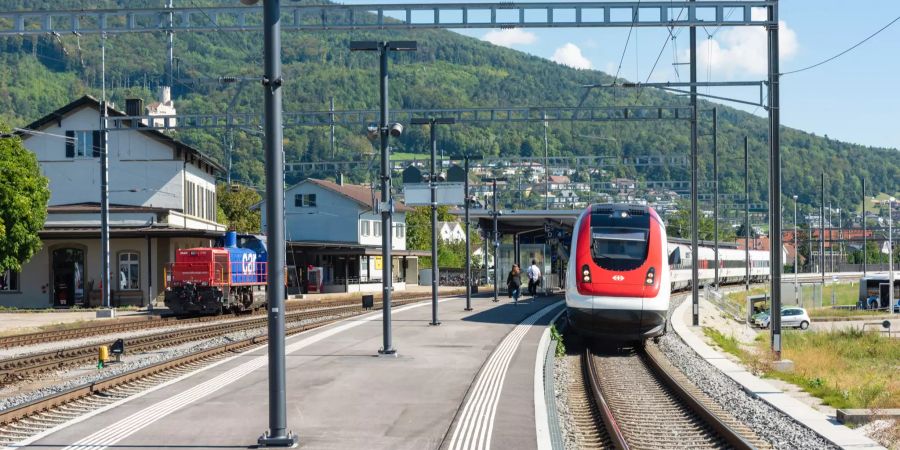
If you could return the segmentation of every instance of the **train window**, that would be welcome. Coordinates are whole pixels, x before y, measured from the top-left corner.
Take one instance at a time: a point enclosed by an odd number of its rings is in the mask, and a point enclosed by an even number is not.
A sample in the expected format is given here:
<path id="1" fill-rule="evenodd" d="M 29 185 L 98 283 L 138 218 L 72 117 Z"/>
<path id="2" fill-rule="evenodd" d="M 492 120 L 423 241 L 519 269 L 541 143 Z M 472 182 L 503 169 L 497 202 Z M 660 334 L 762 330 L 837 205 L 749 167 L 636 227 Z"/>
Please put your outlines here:
<path id="1" fill-rule="evenodd" d="M 646 257 L 648 246 L 648 231 L 629 228 L 601 227 L 592 228 L 592 240 L 591 251 L 594 262 L 603 269 L 620 271 L 627 270 L 632 270 L 642 265 Z"/>

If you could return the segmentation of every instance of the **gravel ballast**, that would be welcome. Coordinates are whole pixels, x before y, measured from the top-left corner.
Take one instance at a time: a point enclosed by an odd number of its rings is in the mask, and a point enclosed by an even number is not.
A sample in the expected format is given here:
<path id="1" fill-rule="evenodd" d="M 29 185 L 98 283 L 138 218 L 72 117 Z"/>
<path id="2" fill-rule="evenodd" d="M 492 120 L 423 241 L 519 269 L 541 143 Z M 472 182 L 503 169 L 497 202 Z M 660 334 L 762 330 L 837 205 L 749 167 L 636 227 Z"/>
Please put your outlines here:
<path id="1" fill-rule="evenodd" d="M 837 448 L 808 428 L 782 413 L 762 400 L 752 397 L 744 391 L 740 385 L 698 356 L 670 327 L 669 332 L 660 339 L 659 347 L 673 365 L 677 367 L 705 393 L 736 418 L 748 426 L 761 437 L 777 448 L 806 449 L 824 449 Z M 670 321 L 674 309 L 685 299 L 682 295 L 672 300 L 669 313 Z"/>

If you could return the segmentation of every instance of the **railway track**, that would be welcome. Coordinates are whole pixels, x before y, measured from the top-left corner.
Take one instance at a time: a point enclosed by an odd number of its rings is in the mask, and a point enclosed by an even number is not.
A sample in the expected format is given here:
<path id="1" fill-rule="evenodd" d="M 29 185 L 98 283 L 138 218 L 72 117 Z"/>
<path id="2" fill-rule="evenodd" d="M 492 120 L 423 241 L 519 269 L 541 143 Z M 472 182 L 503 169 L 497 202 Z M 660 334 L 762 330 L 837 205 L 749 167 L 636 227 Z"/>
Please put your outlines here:
<path id="1" fill-rule="evenodd" d="M 268 336 L 262 335 L 186 355 L 73 388 L 4 410 L 0 410 L 0 446 L 10 445 L 72 419 L 178 377 L 230 355 L 254 348 L 266 342 Z M 337 309 L 347 314 L 287 329 L 286 335 L 291 335 L 339 321 L 353 313 L 359 314 L 370 311 L 355 306 L 332 307 L 320 310 L 288 314 L 288 318 L 303 315 L 307 317 L 328 317 L 334 315 Z M 422 301 L 424 298 L 410 298 L 392 302 L 397 306 Z M 374 310 L 380 309 L 381 302 L 376 302 Z M 266 325 L 262 318 L 262 326 Z"/>
<path id="2" fill-rule="evenodd" d="M 670 364 L 654 345 L 648 343 L 644 349 L 622 349 L 610 350 L 587 346 L 581 360 L 587 390 L 593 403 L 591 409 L 595 414 L 595 424 L 601 424 L 609 441 L 609 446 L 596 448 L 640 449 L 679 448 L 703 449 L 708 448 L 725 448 L 746 449 L 769 448 L 768 444 L 731 416 L 692 384 L 684 375 Z"/>
<path id="3" fill-rule="evenodd" d="M 18 381 L 45 372 L 70 367 L 90 364 L 97 361 L 97 349 L 100 344 L 94 343 L 0 360 L 0 385 Z M 209 325 L 150 334 L 123 340 L 127 353 L 137 353 L 155 349 L 175 346 L 190 342 L 199 341 L 241 331 L 266 327 L 267 319 L 263 314 L 255 317 L 213 322 Z M 288 312 L 284 318 L 288 327 L 293 323 L 333 316 L 343 317 L 354 314 L 359 314 L 366 311 L 355 301 L 352 305 L 338 306 L 331 305 L 315 308 L 296 308 Z M 424 298 L 411 298 L 392 302 L 397 306 L 422 300 Z M 381 302 L 377 302 L 374 309 L 380 309 Z"/>
<path id="4" fill-rule="evenodd" d="M 73 328 L 12 335 L 0 337 L 0 349 L 31 345 L 57 341 L 87 338 L 125 332 L 132 332 L 136 330 L 195 324 L 199 323 L 236 321 L 246 319 L 248 316 L 221 315 L 223 316 L 209 316 L 186 318 L 167 317 L 157 318 L 120 318 L 110 323 L 82 326 Z M 324 304 L 307 302 L 288 302 L 285 307 L 288 312 L 359 305 L 360 301 L 356 299 L 349 299 Z M 404 299 L 400 293 L 395 293 L 394 298 L 399 301 Z M 258 311 L 253 315 L 265 315 L 263 311 Z M 419 300 L 427 297 L 414 297 Z"/>

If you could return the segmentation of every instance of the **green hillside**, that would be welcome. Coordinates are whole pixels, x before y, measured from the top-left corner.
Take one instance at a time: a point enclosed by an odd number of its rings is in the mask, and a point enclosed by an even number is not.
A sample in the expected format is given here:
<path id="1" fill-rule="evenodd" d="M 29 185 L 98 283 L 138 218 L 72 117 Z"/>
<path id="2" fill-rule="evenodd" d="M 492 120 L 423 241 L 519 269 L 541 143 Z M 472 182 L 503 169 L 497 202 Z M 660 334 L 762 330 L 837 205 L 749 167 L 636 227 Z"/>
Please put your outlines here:
<path id="1" fill-rule="evenodd" d="M 583 94 L 581 84 L 607 82 L 612 78 L 602 72 L 571 69 L 546 60 L 446 31 L 418 31 L 414 32 L 284 33 L 285 111 L 327 110 L 330 96 L 335 96 L 338 109 L 377 108 L 377 58 L 372 54 L 349 52 L 350 39 L 413 39 L 419 41 L 419 52 L 392 55 L 391 108 L 521 106 L 576 106 Z M 19 127 L 85 93 L 100 94 L 100 54 L 97 36 L 49 36 L 36 39 L 19 37 L 0 39 L 0 120 Z M 784 205 L 791 208 L 790 197 L 798 193 L 801 205 L 818 205 L 819 173 L 826 169 L 830 179 L 828 194 L 836 207 L 858 209 L 862 176 L 867 176 L 870 193 L 896 189 L 900 173 L 900 160 L 896 149 L 873 148 L 833 140 L 785 127 L 782 134 Z M 224 111 L 238 87 L 197 81 L 227 75 L 260 75 L 262 36 L 258 33 L 181 33 L 176 35 L 177 79 L 175 98 L 179 114 Z M 598 124 L 552 123 L 549 143 L 551 155 L 591 155 L 628 156 L 689 154 L 689 127 L 686 121 Z M 165 39 L 163 34 L 111 35 L 107 42 L 107 80 L 112 102 L 122 106 L 126 97 L 139 96 L 152 102 L 155 88 L 163 80 Z M 767 178 L 766 120 L 728 107 L 719 107 L 722 192 L 740 193 L 743 189 L 742 140 L 746 133 L 754 143 L 751 158 L 752 201 L 765 201 Z M 468 152 L 489 155 L 543 155 L 543 126 L 534 124 L 458 125 L 441 130 L 444 154 Z M 332 159 L 328 128 L 286 128 L 285 149 L 287 161 Z M 264 184 L 260 138 L 238 131 L 234 161 L 234 178 L 255 185 Z M 605 91 L 590 94 L 586 106 L 685 104 L 687 98 L 651 91 Z M 373 151 L 362 129 L 338 128 L 335 160 L 361 158 Z M 181 131 L 178 136 L 223 162 L 223 131 Z M 160 6 L 161 1 L 93 1 L 62 0 L 42 2 L 42 9 Z M 630 167 L 619 167 L 614 174 L 656 180 L 689 180 L 689 171 L 683 167 L 658 167 L 637 171 Z M 428 148 L 426 129 L 408 126 L 406 134 L 393 144 L 397 152 L 426 153 Z M 253 82 L 243 89 L 236 111 L 261 111 L 261 88 Z M 710 139 L 701 138 L 702 179 L 711 175 Z M 2 10 L 34 8 L 32 1 L 0 0 Z M 237 3 L 195 0 L 175 3 L 181 6 Z M 358 181 L 370 175 L 362 170 L 350 176 Z M 708 132 L 709 120 L 704 118 L 701 131 Z"/>

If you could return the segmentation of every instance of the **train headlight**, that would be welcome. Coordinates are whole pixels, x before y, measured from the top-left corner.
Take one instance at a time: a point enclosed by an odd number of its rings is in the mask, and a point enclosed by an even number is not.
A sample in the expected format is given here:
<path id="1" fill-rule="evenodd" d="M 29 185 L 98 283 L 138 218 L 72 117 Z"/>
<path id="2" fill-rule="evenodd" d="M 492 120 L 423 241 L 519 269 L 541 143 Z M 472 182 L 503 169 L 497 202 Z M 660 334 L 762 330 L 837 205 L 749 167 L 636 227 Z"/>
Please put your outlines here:
<path id="1" fill-rule="evenodd" d="M 582 281 L 586 283 L 592 282 L 591 281 L 591 276 L 589 267 L 586 264 L 582 266 Z"/>
<path id="2" fill-rule="evenodd" d="M 646 285 L 651 285 L 654 283 L 655 277 L 655 269 L 656 268 L 652 267 L 647 272 L 645 281 Z"/>

